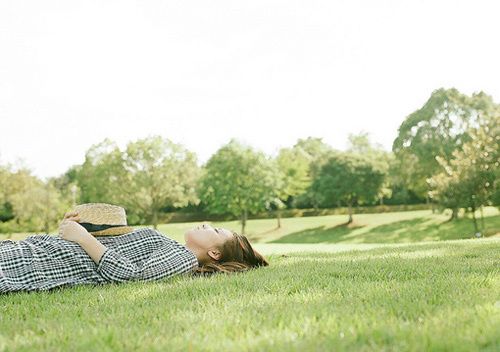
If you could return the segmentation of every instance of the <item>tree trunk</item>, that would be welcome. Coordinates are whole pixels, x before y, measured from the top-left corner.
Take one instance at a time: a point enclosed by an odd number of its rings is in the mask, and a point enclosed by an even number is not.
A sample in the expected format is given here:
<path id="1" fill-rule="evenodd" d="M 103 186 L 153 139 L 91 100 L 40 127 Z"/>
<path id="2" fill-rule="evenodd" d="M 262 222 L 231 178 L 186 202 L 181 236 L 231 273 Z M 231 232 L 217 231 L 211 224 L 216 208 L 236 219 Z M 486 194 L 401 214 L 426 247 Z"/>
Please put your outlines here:
<path id="1" fill-rule="evenodd" d="M 454 207 L 456 208 L 452 208 L 452 213 L 450 219 L 450 221 L 455 220 L 458 218 L 458 208 Z"/>
<path id="2" fill-rule="evenodd" d="M 242 236 L 245 232 L 245 230 L 247 218 L 247 209 L 244 209 L 242 216 L 241 224 L 242 222 L 241 234 Z"/>
<path id="3" fill-rule="evenodd" d="M 353 222 L 352 209 L 352 200 L 349 200 L 348 203 L 348 209 L 349 219 L 347 224 L 349 224 Z"/>
<path id="4" fill-rule="evenodd" d="M 380 198 L 380 205 L 383 206 L 384 204 L 384 200 L 383 202 L 384 197 L 382 195 Z"/>
<path id="5" fill-rule="evenodd" d="M 482 230 L 484 233 L 485 228 L 484 217 L 483 210 L 483 206 L 480 207 L 481 217 L 481 222 Z"/>
<path id="6" fill-rule="evenodd" d="M 153 223 L 154 229 L 157 229 L 158 225 L 158 213 L 157 209 L 154 209 L 153 212 Z"/>
<path id="7" fill-rule="evenodd" d="M 45 193 L 45 202 L 44 221 L 44 233 L 49 234 L 50 228 L 50 221 L 49 214 L 51 210 L 50 210 L 52 206 L 50 202 L 49 187 L 48 183 L 46 186 Z"/>
<path id="8" fill-rule="evenodd" d="M 436 213 L 435 212 L 434 204 L 432 203 L 428 194 L 426 194 L 426 204 L 429 209 L 429 205 L 432 211 L 432 214 Z"/>
<path id="9" fill-rule="evenodd" d="M 474 225 L 475 233 L 476 235 L 479 231 L 477 221 L 475 214 L 476 209 L 474 204 L 471 208 L 472 212 L 472 217 Z"/>
<path id="10" fill-rule="evenodd" d="M 281 211 L 279 208 L 277 211 L 277 228 L 280 229 L 281 227 Z"/>

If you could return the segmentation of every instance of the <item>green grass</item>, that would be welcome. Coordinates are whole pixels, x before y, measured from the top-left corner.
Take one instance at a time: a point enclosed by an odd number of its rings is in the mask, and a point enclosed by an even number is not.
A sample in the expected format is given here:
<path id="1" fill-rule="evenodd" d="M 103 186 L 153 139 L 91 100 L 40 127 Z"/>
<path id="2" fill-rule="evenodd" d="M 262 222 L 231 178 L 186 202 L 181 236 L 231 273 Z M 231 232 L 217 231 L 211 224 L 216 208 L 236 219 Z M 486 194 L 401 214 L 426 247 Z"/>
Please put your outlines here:
<path id="1" fill-rule="evenodd" d="M 289 244 L 260 244 L 262 251 L 268 253 L 271 266 L 243 274 L 202 278 L 180 276 L 152 283 L 136 282 L 118 285 L 74 287 L 39 293 L 13 293 L 0 297 L 0 350 L 56 351 L 60 350 L 87 351 L 135 350 L 180 351 L 193 350 L 216 351 L 224 350 L 259 351 L 406 350 L 498 351 L 500 347 L 500 259 L 500 239 L 481 239 L 414 244 L 382 245 L 347 245 L 342 248 L 335 245 L 292 245 L 299 251 L 289 251 Z"/>
<path id="2" fill-rule="evenodd" d="M 447 216 L 424 211 L 356 215 L 354 225 L 345 227 L 346 216 L 330 216 L 282 219 L 282 229 L 275 229 L 275 220 L 251 220 L 248 224 L 248 234 L 257 250 L 267 257 L 272 265 L 242 274 L 201 278 L 179 276 L 156 282 L 135 282 L 117 285 L 68 287 L 47 292 L 18 292 L 0 296 L 0 351 L 104 351 L 127 350 L 186 351 L 286 351 L 379 350 L 402 351 L 437 350 L 470 351 L 498 351 L 500 347 L 500 239 L 500 217 L 496 208 L 487 208 L 485 214 L 486 232 L 491 238 L 472 239 L 473 229 L 469 218 L 447 223 Z M 160 231 L 182 242 L 184 231 L 199 223 L 161 224 Z M 238 230 L 238 221 L 214 224 Z M 14 239 L 24 238 L 27 234 L 15 234 Z"/>
<path id="3" fill-rule="evenodd" d="M 429 210 L 416 211 L 374 214 L 360 214 L 354 216 L 354 222 L 346 226 L 347 217 L 343 215 L 337 215 L 282 219 L 282 227 L 278 230 L 276 219 L 249 220 L 246 233 L 253 242 L 276 243 L 408 243 L 413 242 L 472 238 L 474 234 L 473 222 L 465 217 L 454 221 L 448 221 L 450 215 L 444 214 L 434 214 Z M 491 207 L 485 209 L 485 235 L 489 236 L 500 232 L 500 216 L 497 208 Z M 159 226 L 159 230 L 178 240 L 183 240 L 183 232 L 199 223 L 184 223 L 182 224 L 164 224 Z M 240 231 L 240 225 L 238 221 L 214 222 L 214 225 Z"/>
<path id="4" fill-rule="evenodd" d="M 277 220 L 271 219 L 248 220 L 246 234 L 252 242 L 275 243 L 409 243 L 414 242 L 474 238 L 474 229 L 472 221 L 466 218 L 462 218 L 449 222 L 449 214 L 434 214 L 429 210 L 355 215 L 353 223 L 346 227 L 347 215 L 336 215 L 282 219 L 282 227 L 277 229 Z M 186 230 L 200 224 L 200 222 L 193 222 L 189 223 L 160 224 L 158 230 L 172 238 L 183 243 L 184 239 L 183 235 Z M 486 207 L 484 212 L 485 218 L 485 236 L 491 236 L 500 233 L 500 211 L 495 207 Z M 228 228 L 239 232 L 241 226 L 238 221 L 228 221 L 226 222 L 212 222 L 215 226 Z M 0 234 L 0 239 L 10 238 L 16 240 L 25 238 L 28 234 L 24 233 L 12 234 L 14 235 Z"/>

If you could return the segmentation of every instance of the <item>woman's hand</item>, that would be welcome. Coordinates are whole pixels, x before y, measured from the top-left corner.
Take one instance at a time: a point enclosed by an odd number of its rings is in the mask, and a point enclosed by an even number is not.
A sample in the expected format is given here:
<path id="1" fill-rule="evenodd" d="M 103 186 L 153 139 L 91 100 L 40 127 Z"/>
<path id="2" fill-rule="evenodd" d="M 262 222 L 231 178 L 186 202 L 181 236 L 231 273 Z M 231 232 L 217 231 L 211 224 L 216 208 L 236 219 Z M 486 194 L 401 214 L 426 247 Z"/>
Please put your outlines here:
<path id="1" fill-rule="evenodd" d="M 83 227 L 78 222 L 80 219 L 76 212 L 69 212 L 65 214 L 64 218 L 59 227 L 59 233 L 62 239 L 78 243 L 92 259 L 97 265 L 98 265 L 107 247 L 102 244 Z"/>
<path id="2" fill-rule="evenodd" d="M 59 226 L 59 234 L 63 239 L 77 243 L 79 243 L 83 240 L 87 238 L 92 236 L 85 228 L 77 223 L 80 219 L 77 213 L 66 213 L 63 220 Z"/>

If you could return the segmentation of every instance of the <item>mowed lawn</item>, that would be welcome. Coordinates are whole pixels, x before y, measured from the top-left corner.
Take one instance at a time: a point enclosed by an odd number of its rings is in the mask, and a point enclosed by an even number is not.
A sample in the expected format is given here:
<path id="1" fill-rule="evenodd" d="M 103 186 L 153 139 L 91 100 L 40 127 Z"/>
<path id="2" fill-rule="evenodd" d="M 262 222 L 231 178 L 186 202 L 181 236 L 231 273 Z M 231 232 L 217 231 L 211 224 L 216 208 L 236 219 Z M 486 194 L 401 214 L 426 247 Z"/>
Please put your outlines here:
<path id="1" fill-rule="evenodd" d="M 357 215 L 354 226 L 341 231 L 345 217 L 339 216 L 283 219 L 283 229 L 274 230 L 274 220 L 253 220 L 249 222 L 248 231 L 257 249 L 267 256 L 272 265 L 242 274 L 195 278 L 183 275 L 156 282 L 134 282 L 116 285 L 70 287 L 44 292 L 0 294 L 0 351 L 90 351 L 140 350 L 163 351 L 284 351 L 381 350 L 406 351 L 435 350 L 472 351 L 500 351 L 500 238 L 462 239 L 473 237 L 471 220 L 447 223 L 446 216 L 421 212 Z M 186 229 L 196 224 L 169 224 L 160 226 L 160 231 L 180 241 Z M 485 219 L 487 229 L 498 229 L 499 214 L 491 207 Z M 215 224 L 238 230 L 238 222 Z"/>
<path id="2" fill-rule="evenodd" d="M 347 215 L 339 215 L 287 218 L 281 219 L 282 226 L 278 230 L 276 219 L 267 219 L 249 220 L 245 231 L 248 238 L 254 243 L 325 243 L 408 243 L 424 241 L 431 241 L 474 238 L 474 229 L 472 221 L 466 218 L 461 218 L 454 221 L 448 221 L 450 215 L 438 213 L 434 214 L 429 210 L 385 213 L 375 214 L 355 214 L 353 223 L 346 225 Z M 188 222 L 184 223 L 160 224 L 157 229 L 171 238 L 183 243 L 185 231 L 200 224 L 202 222 Z M 495 207 L 486 207 L 484 212 L 485 238 L 500 234 L 500 211 Z M 239 232 L 241 228 L 239 221 L 214 222 L 206 221 L 214 226 L 227 228 Z M 7 239 L 20 240 L 31 234 L 21 233 L 0 234 L 0 239 Z M 53 229 L 50 233 L 57 233 L 57 229 Z"/>
<path id="3" fill-rule="evenodd" d="M 249 220 L 246 231 L 246 236 L 254 242 L 267 243 L 367 243 L 408 243 L 424 241 L 431 241 L 474 238 L 474 228 L 472 220 L 464 217 L 454 221 L 449 221 L 449 215 L 438 213 L 434 214 L 429 210 L 354 215 L 354 222 L 346 226 L 347 216 L 339 215 L 289 218 L 281 219 L 282 227 L 278 229 L 276 219 Z M 495 207 L 486 207 L 484 211 L 484 223 L 485 227 L 484 236 L 488 237 L 498 235 L 500 231 L 500 211 Z M 179 241 L 184 241 L 183 235 L 186 230 L 201 223 L 194 222 L 192 223 L 164 224 L 159 226 L 160 231 Z M 213 226 L 229 228 L 240 233 L 241 224 L 237 221 L 229 221 L 227 222 L 213 222 Z"/>

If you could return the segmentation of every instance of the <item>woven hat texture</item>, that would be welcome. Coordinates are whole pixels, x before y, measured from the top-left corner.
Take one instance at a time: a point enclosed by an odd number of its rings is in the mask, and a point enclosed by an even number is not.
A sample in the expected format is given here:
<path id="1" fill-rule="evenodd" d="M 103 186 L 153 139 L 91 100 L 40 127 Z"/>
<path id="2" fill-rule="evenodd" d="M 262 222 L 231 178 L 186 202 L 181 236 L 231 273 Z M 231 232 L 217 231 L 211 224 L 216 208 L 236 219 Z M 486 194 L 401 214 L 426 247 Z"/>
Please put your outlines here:
<path id="1" fill-rule="evenodd" d="M 87 229 L 93 236 L 112 235 L 116 235 L 125 234 L 134 231 L 134 228 L 127 225 L 126 213 L 123 207 L 105 203 L 87 203 L 85 204 L 81 204 L 74 207 L 71 212 L 77 212 L 80 218 L 79 223 Z"/>

